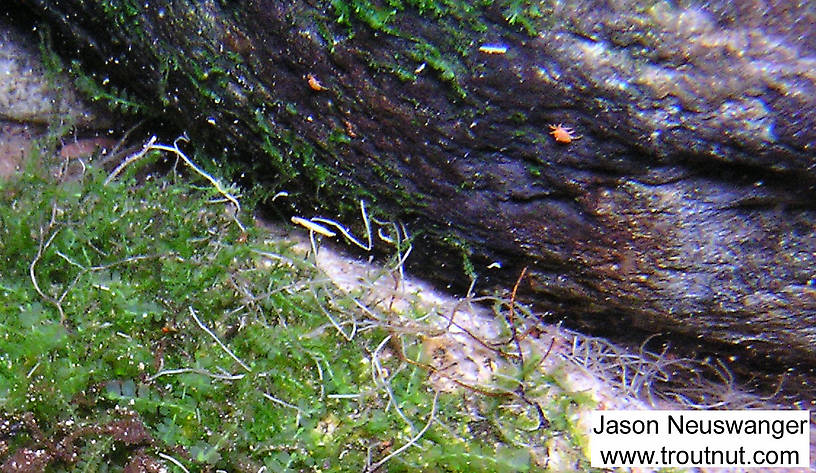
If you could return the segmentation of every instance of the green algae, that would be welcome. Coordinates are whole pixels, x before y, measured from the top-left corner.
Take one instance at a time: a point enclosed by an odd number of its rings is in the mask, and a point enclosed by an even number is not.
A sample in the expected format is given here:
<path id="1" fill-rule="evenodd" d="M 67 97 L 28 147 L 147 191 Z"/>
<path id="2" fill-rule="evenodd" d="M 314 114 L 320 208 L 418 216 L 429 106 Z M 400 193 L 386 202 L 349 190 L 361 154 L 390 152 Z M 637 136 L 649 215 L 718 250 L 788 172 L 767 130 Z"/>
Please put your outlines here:
<path id="1" fill-rule="evenodd" d="M 569 423 L 534 432 L 536 412 L 514 407 L 477 391 L 435 392 L 427 370 L 390 355 L 377 361 L 391 374 L 388 378 L 371 377 L 372 357 L 391 334 L 387 325 L 375 324 L 351 337 L 331 328 L 330 319 L 346 327 L 373 323 L 357 307 L 367 291 L 345 294 L 330 284 L 309 258 L 284 239 L 274 239 L 249 223 L 250 215 L 243 211 L 234 217 L 246 223 L 244 233 L 219 199 L 222 195 L 200 179 L 175 173 L 147 173 L 132 165 L 108 184 L 108 174 L 91 163 L 77 176 L 54 178 L 52 158 L 40 154 L 15 181 L 0 182 L 0 323 L 0 421 L 31 417 L 56 453 L 56 444 L 72 435 L 71 460 L 51 459 L 48 471 L 122 471 L 136 458 L 157 463 L 170 456 L 190 471 L 259 471 L 359 471 L 411 441 L 417 444 L 384 463 L 384 471 L 543 471 L 545 467 L 529 450 L 554 435 L 578 436 Z M 503 373 L 500 383 L 525 383 L 529 393 L 543 398 L 557 382 L 538 371 L 534 360 Z M 408 359 L 423 360 L 423 328 L 412 321 L 416 333 L 402 332 L 401 341 Z M 149 435 L 132 444 L 105 433 L 126 420 Z M 569 418 L 575 406 L 556 396 L 543 407 L 553 420 Z M 12 437 L 11 452 L 35 445 L 35 433 L 24 428 Z M 419 322 L 428 315 L 417 305 L 410 318 Z M 577 438 L 573 454 L 586 467 Z M 471 424 L 474 411 L 483 420 L 478 430 Z M 372 305 L 368 313 L 389 317 Z M 419 437 L 416 432 L 427 422 L 430 427 Z M 165 462 L 170 472 L 182 470 Z M 160 159 L 152 153 L 143 160 Z M 207 169 L 218 177 L 219 168 Z"/>

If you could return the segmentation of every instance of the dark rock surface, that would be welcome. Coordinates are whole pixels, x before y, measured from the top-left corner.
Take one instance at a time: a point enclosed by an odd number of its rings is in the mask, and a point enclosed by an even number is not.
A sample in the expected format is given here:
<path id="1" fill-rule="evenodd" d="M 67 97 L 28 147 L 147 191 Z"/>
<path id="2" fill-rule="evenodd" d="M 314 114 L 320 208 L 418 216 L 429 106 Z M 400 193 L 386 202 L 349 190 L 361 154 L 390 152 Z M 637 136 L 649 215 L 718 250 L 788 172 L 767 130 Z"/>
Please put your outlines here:
<path id="1" fill-rule="evenodd" d="M 785 388 L 811 396 L 816 389 L 816 68 L 816 3 L 771 0 L 744 2 L 585 1 L 571 2 L 494 1 L 469 2 L 243 1 L 12 0 L 11 5 L 34 10 L 74 43 L 86 63 L 169 117 L 214 152 L 242 160 L 272 191 L 289 190 L 299 216 L 332 211 L 345 222 L 359 221 L 357 202 L 363 198 L 381 218 L 401 221 L 417 235 L 415 244 L 423 274 L 463 284 L 463 254 L 480 277 L 480 287 L 511 287 L 523 267 L 530 268 L 522 292 L 556 319 L 621 336 L 663 332 L 668 342 L 735 358 L 734 370 L 747 374 L 756 368 L 789 376 Z M 564 145 L 550 137 L 548 125 L 562 123 L 583 137 Z"/>

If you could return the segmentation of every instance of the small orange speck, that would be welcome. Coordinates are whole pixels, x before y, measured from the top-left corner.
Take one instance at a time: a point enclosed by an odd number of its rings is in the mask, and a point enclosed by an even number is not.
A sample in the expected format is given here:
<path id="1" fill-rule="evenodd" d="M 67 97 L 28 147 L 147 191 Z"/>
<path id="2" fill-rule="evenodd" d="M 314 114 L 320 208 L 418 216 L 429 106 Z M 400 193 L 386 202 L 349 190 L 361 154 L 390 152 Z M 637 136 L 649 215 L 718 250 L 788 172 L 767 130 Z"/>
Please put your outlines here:
<path id="1" fill-rule="evenodd" d="M 575 140 L 582 138 L 582 136 L 578 136 L 574 135 L 574 130 L 568 127 L 564 127 L 562 123 L 557 125 L 548 125 L 551 131 L 549 132 L 554 138 L 557 143 L 568 144 Z"/>
<path id="2" fill-rule="evenodd" d="M 307 79 L 309 86 L 312 90 L 318 91 L 322 91 L 326 89 L 316 77 L 312 74 L 308 74 Z"/>
<path id="3" fill-rule="evenodd" d="M 353 125 L 347 120 L 343 120 L 347 133 L 350 138 L 357 138 L 357 134 L 354 131 Z"/>

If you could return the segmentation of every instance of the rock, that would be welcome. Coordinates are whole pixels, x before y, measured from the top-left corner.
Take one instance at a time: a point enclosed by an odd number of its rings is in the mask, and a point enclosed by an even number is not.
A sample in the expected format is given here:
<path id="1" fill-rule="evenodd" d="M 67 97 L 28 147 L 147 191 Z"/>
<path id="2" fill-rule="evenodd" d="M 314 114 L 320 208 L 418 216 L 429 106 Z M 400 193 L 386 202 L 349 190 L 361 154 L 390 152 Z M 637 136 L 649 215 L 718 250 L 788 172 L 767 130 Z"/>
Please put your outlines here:
<path id="1" fill-rule="evenodd" d="M 106 122 L 101 122 L 100 110 L 89 105 L 82 99 L 73 86 L 72 80 L 63 74 L 54 72 L 49 73 L 42 60 L 42 54 L 37 47 L 36 36 L 22 32 L 11 23 L 7 17 L 0 16 L 0 120 L 33 124 L 48 124 L 58 119 L 69 120 L 78 127 L 103 126 Z"/>
<path id="2" fill-rule="evenodd" d="M 33 138 L 31 130 L 25 125 L 6 123 L 0 123 L 0 181 L 13 177 L 17 172 L 20 166 L 29 155 L 29 151 Z"/>
<path id="3" fill-rule="evenodd" d="M 11 178 L 30 155 L 33 147 L 43 144 L 36 141 L 46 136 L 48 126 L 73 128 L 74 142 L 64 142 L 59 157 L 67 159 L 92 155 L 97 146 L 110 146 L 112 139 L 101 137 L 86 138 L 77 136 L 78 131 L 84 135 L 109 126 L 112 122 L 108 111 L 89 103 L 75 88 L 71 78 L 56 69 L 56 64 L 49 69 L 43 62 L 43 55 L 37 45 L 40 40 L 34 31 L 23 31 L 6 15 L 0 15 L 0 180 Z"/>
<path id="4" fill-rule="evenodd" d="M 786 389 L 812 395 L 816 373 L 816 151 L 816 7 L 806 2 L 753 2 L 740 7 L 727 2 L 556 2 L 508 1 L 422 4 L 422 8 L 356 0 L 323 2 L 152 1 L 146 6 L 125 0 L 13 0 L 11 4 L 34 9 L 72 41 L 88 66 L 141 99 L 147 109 L 159 110 L 215 154 L 242 160 L 248 172 L 274 192 L 286 190 L 294 207 L 278 210 L 307 217 L 320 212 L 361 228 L 358 202 L 364 199 L 379 218 L 403 222 L 413 233 L 420 272 L 450 283 L 467 284 L 462 268 L 479 276 L 479 288 L 511 287 L 525 266 L 528 270 L 519 294 L 558 320 L 622 338 L 661 332 L 666 343 L 737 360 L 735 370 L 751 376 L 759 365 L 766 373 L 787 373 Z M 563 124 L 582 137 L 563 144 L 549 134 L 551 124 Z"/>

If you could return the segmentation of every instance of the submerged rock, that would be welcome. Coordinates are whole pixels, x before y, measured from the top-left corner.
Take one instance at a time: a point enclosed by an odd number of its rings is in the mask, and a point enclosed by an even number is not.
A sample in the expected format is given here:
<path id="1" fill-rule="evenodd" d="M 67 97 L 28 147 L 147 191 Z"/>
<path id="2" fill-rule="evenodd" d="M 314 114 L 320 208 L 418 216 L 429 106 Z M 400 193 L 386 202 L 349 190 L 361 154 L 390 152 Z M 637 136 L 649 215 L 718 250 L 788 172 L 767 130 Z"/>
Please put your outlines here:
<path id="1" fill-rule="evenodd" d="M 112 82 L 125 86 L 149 108 L 161 111 L 214 153 L 238 159 L 273 192 L 286 190 L 293 206 L 278 210 L 308 217 L 319 209 L 359 226 L 359 201 L 364 199 L 379 217 L 401 222 L 415 234 L 414 246 L 422 273 L 452 283 L 465 284 L 462 268 L 479 276 L 479 288 L 511 287 L 525 266 L 529 270 L 519 294 L 560 320 L 622 338 L 663 332 L 665 342 L 737 360 L 737 370 L 750 375 L 755 369 L 788 374 L 786 388 L 813 395 L 816 360 L 816 109 L 816 6 L 803 2 L 753 2 L 750 8 L 723 2 L 487 2 L 416 8 L 366 2 L 154 1 L 144 5 L 124 0 L 15 0 L 10 3 L 35 9 L 73 42 L 88 65 L 98 65 Z M 574 138 L 555 140 L 548 125 L 574 128 Z"/>
<path id="2" fill-rule="evenodd" d="M 70 78 L 57 71 L 48 71 L 48 67 L 43 63 L 43 56 L 36 43 L 36 36 L 24 33 L 14 26 L 10 18 L 0 15 L 0 120 L 32 124 L 45 124 L 52 123 L 56 120 L 69 121 L 74 125 L 82 127 L 94 124 L 98 126 L 102 124 L 99 110 L 89 105 L 76 91 Z"/>

